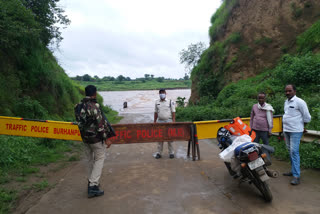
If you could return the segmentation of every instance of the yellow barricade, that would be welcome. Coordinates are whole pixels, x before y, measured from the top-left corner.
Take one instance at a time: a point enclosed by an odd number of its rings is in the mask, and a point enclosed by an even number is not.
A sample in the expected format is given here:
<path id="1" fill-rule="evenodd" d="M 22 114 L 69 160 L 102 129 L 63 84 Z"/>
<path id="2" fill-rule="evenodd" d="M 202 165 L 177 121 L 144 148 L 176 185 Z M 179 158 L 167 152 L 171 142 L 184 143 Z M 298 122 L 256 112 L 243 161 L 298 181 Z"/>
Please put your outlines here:
<path id="1" fill-rule="evenodd" d="M 195 125 L 196 123 L 197 133 L 198 139 L 202 139 L 215 138 L 217 137 L 217 132 L 219 128 L 229 124 L 231 120 L 227 119 L 229 120 L 220 120 L 204 121 L 194 122 Z M 280 116 L 275 116 L 273 119 L 273 127 L 272 132 L 276 133 L 278 132 L 282 132 L 282 117 Z M 250 125 L 250 118 L 241 118 L 242 121 L 248 125 Z"/>
<path id="2" fill-rule="evenodd" d="M 50 121 L 32 120 L 25 119 L 21 118 L 6 117 L 0 116 L 0 135 L 9 135 L 22 136 L 42 138 L 47 138 L 67 140 L 82 141 L 82 140 L 78 126 L 71 122 Z"/>
<path id="3" fill-rule="evenodd" d="M 82 141 L 82 140 L 78 126 L 71 122 L 50 121 L 50 120 L 45 121 L 37 120 L 30 120 L 21 118 L 7 117 L 0 116 L 0 135 L 8 135 L 21 136 L 42 138 L 46 138 L 67 140 Z M 229 124 L 231 120 L 214 120 L 212 121 L 207 121 L 193 122 L 196 124 L 197 132 L 198 139 L 216 138 L 216 135 L 219 128 Z M 275 116 L 273 119 L 273 126 L 272 132 L 282 132 L 282 116 Z M 250 118 L 241 118 L 243 122 L 249 125 L 250 121 Z"/>

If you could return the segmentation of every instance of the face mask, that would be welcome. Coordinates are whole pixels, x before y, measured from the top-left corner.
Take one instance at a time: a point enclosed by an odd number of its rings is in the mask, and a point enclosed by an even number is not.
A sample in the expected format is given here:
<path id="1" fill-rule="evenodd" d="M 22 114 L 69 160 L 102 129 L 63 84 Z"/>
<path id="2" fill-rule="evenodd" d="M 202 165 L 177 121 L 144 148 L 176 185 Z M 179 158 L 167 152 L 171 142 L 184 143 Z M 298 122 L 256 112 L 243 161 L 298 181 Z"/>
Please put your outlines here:
<path id="1" fill-rule="evenodd" d="M 160 98 L 161 99 L 165 99 L 166 98 L 166 94 L 159 94 Z"/>

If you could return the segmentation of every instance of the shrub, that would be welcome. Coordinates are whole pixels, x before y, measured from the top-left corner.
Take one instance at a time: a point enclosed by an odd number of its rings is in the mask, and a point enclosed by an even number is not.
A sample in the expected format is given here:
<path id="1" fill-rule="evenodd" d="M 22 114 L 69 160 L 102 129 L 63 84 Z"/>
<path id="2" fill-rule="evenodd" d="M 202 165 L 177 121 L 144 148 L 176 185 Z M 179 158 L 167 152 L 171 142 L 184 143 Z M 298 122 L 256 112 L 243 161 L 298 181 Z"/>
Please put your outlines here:
<path id="1" fill-rule="evenodd" d="M 186 97 L 177 97 L 177 102 L 176 100 L 177 106 L 178 107 L 184 107 L 184 104 Z"/>
<path id="2" fill-rule="evenodd" d="M 255 40 L 255 44 L 259 45 L 263 45 L 272 43 L 273 39 L 272 41 L 272 38 L 266 37 L 262 37 L 260 38 Z"/>
<path id="3" fill-rule="evenodd" d="M 18 99 L 13 109 L 16 116 L 19 116 L 25 118 L 31 118 L 29 119 L 35 118 L 40 119 L 44 119 L 47 117 L 48 113 L 46 109 L 39 103 L 39 101 L 31 99 L 29 96 L 25 96 L 25 97 Z"/>
<path id="4" fill-rule="evenodd" d="M 283 84 L 291 83 L 304 88 L 309 87 L 310 84 L 320 84 L 320 55 L 314 55 L 310 53 L 302 56 L 296 56 L 284 55 L 279 66 L 276 67 L 275 72 L 275 77 L 279 79 Z"/>

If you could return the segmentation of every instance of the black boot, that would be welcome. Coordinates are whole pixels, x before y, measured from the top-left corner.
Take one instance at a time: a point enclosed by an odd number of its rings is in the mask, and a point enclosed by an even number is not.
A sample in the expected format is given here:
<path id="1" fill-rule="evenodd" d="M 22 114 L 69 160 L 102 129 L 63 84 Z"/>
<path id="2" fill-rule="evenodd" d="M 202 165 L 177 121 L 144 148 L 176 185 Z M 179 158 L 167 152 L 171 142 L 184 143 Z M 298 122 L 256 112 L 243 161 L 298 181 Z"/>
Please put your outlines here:
<path id="1" fill-rule="evenodd" d="M 96 185 L 94 186 L 89 186 L 88 189 L 88 198 L 90 198 L 104 195 L 104 191 L 99 189 L 100 188 Z"/>

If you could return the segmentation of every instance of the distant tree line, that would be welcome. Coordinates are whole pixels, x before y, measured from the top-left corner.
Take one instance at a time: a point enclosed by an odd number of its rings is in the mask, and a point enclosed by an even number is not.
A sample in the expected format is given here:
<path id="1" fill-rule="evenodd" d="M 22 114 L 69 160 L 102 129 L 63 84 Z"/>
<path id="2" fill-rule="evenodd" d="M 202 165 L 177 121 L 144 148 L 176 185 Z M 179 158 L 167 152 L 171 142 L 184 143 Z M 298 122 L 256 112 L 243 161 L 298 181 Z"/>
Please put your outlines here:
<path id="1" fill-rule="evenodd" d="M 88 74 L 86 74 L 82 76 L 77 75 L 76 77 L 71 77 L 71 79 L 81 81 L 93 82 L 110 81 L 124 82 L 125 81 L 141 81 L 143 82 L 148 81 L 155 80 L 159 82 L 163 82 L 165 80 L 189 80 L 189 75 L 185 74 L 186 75 L 182 78 L 178 79 L 159 77 L 156 77 L 152 74 L 144 74 L 144 77 L 133 79 L 129 78 L 131 77 L 126 77 L 122 75 L 120 75 L 117 77 L 116 78 L 111 76 L 105 76 L 101 78 L 100 79 L 97 75 L 93 76 L 93 77 Z"/>

